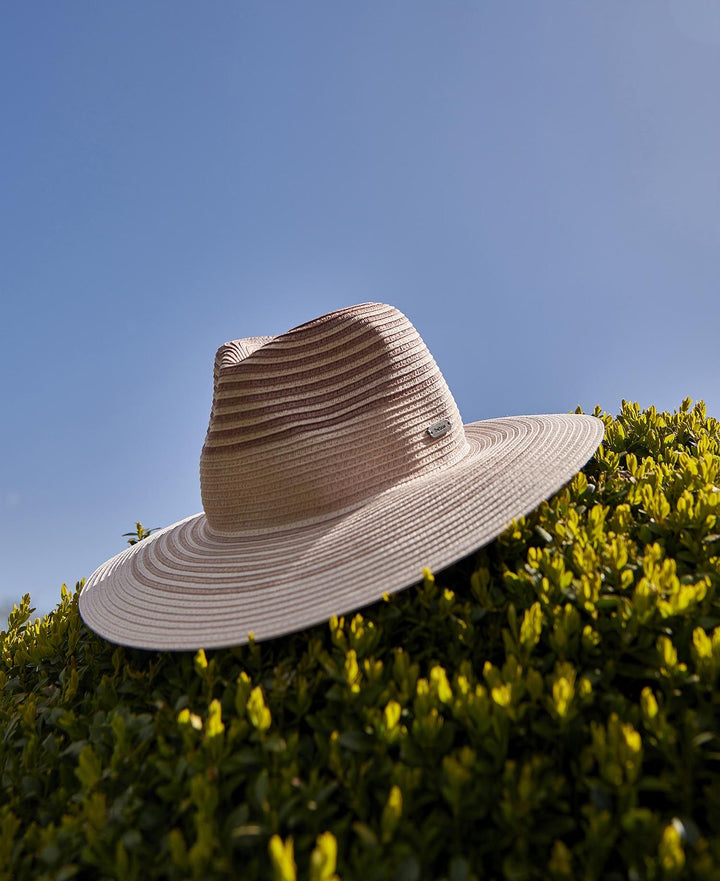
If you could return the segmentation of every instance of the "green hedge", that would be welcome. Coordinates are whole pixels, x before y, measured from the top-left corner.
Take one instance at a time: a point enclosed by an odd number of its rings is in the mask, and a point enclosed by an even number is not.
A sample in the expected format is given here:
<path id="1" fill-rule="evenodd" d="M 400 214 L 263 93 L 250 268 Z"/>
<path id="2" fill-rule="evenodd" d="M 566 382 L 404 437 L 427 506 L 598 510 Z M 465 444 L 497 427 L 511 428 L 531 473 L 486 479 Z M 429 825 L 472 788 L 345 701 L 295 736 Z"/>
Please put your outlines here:
<path id="1" fill-rule="evenodd" d="M 151 653 L 114 647 L 89 632 L 78 617 L 77 595 L 64 590 L 57 611 L 32 623 L 29 596 L 15 608 L 0 639 L 0 879 L 289 879 L 380 881 L 499 879 L 720 879 L 720 503 L 720 425 L 687 400 L 674 415 L 625 404 L 617 419 L 605 415 L 606 442 L 581 474 L 533 515 L 516 522 L 486 550 L 421 584 L 349 617 L 265 644 L 198 654 Z"/>

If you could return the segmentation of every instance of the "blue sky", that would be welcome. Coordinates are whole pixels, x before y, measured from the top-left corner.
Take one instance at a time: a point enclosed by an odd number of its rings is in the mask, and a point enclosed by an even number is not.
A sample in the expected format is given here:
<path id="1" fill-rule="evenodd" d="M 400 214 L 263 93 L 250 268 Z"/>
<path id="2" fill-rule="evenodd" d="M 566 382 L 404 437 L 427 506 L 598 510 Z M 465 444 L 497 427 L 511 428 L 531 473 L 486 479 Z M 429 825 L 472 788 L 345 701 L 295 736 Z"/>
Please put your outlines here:
<path id="1" fill-rule="evenodd" d="M 0 12 L 1 210 L 0 217 L 0 378 L 4 415 L 0 423 L 0 605 L 30 592 L 39 613 L 55 607 L 61 582 L 73 583 L 120 550 L 136 519 L 155 528 L 201 510 L 197 465 L 209 414 L 213 352 L 228 338 L 279 333 L 330 310 L 369 300 L 393 303 L 410 317 L 435 356 L 467 421 L 506 415 L 602 408 L 616 413 L 622 398 L 673 410 L 685 396 L 705 399 L 710 414 L 720 416 L 718 256 L 720 245 L 720 5 L 713 0 L 486 2 L 181 2 L 177 0 L 5 4 Z"/>

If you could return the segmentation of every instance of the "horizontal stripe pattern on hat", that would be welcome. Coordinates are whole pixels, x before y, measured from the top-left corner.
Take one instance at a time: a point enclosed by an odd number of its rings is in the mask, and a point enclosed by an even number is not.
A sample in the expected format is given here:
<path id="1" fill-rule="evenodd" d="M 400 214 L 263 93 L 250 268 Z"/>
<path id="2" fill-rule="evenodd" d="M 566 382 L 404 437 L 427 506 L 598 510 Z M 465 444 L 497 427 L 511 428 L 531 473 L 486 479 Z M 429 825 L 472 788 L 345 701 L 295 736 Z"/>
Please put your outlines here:
<path id="1" fill-rule="evenodd" d="M 304 525 L 351 509 L 380 491 L 429 471 L 454 464 L 468 451 L 460 414 L 440 371 L 416 330 L 400 312 L 382 304 L 363 304 L 308 323 L 249 351 L 241 340 L 222 348 L 222 361 L 216 372 L 211 420 L 201 458 L 201 486 L 204 512 L 215 529 L 234 533 Z M 438 439 L 428 434 L 427 427 L 441 419 L 448 419 L 452 430 Z"/>

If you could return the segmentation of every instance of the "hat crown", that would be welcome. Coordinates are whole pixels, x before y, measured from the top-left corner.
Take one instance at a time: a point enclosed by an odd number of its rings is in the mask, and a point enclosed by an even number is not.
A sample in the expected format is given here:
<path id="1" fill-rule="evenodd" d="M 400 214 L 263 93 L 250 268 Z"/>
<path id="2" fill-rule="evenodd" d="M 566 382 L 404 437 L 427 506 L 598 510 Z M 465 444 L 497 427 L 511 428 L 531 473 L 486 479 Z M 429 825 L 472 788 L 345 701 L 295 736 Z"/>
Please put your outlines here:
<path id="1" fill-rule="evenodd" d="M 466 454 L 468 447 L 458 408 L 431 354 L 410 321 L 393 306 L 369 303 L 335 311 L 276 337 L 258 337 L 228 342 L 218 350 L 215 360 L 213 406 L 200 464 L 202 502 L 209 526 L 220 533 L 259 532 L 300 526 L 350 510 L 389 488 L 453 464 Z"/>

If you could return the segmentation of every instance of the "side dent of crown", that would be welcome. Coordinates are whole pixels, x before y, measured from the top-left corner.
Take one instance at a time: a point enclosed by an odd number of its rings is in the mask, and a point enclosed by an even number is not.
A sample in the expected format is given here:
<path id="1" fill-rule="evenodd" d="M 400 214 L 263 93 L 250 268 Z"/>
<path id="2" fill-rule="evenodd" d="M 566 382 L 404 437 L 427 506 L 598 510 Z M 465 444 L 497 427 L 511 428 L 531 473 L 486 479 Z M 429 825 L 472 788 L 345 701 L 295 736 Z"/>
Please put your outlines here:
<path id="1" fill-rule="evenodd" d="M 214 380 L 218 378 L 220 371 L 226 368 L 231 368 L 240 363 L 254 352 L 274 339 L 272 336 L 256 336 L 227 342 L 218 349 L 215 357 L 213 374 Z"/>

